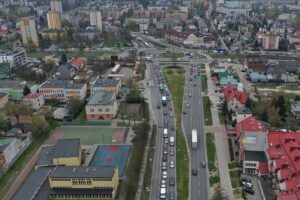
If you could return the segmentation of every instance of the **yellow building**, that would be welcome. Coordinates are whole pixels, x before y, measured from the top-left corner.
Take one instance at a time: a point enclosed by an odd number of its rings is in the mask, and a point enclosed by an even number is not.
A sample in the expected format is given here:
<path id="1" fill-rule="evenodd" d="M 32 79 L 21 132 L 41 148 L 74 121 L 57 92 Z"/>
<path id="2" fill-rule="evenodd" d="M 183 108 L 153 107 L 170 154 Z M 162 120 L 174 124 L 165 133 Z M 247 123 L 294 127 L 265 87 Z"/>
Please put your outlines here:
<path id="1" fill-rule="evenodd" d="M 0 109 L 4 108 L 6 104 L 8 101 L 8 95 L 5 93 L 0 93 Z"/>
<path id="2" fill-rule="evenodd" d="M 116 92 L 116 94 L 118 94 L 120 90 L 121 86 L 121 82 L 120 80 L 108 79 L 101 79 L 103 80 L 98 80 L 93 83 L 91 90 L 91 94 L 93 94 L 97 92 Z"/>
<path id="3" fill-rule="evenodd" d="M 34 19 L 24 18 L 20 20 L 20 27 L 21 31 L 22 41 L 25 46 L 31 43 L 32 43 L 36 46 L 38 46 L 39 45 L 37 29 L 36 28 L 35 20 Z"/>
<path id="4" fill-rule="evenodd" d="M 118 186 L 119 181 L 119 177 L 118 168 L 108 167 L 101 167 L 79 166 L 75 167 L 67 166 L 57 166 L 53 171 L 49 177 L 49 182 L 51 189 L 49 196 L 49 199 L 76 199 L 78 200 L 85 199 L 114 200 Z"/>
<path id="5" fill-rule="evenodd" d="M 62 41 L 64 41 L 67 37 L 66 32 L 62 30 L 52 29 L 48 29 L 41 31 L 42 38 L 45 39 L 50 39 L 48 40 L 54 41 L 60 39 Z"/>
<path id="6" fill-rule="evenodd" d="M 50 29 L 55 29 L 60 30 L 62 28 L 61 25 L 60 13 L 55 11 L 51 11 L 47 13 L 48 27 Z"/>
<path id="7" fill-rule="evenodd" d="M 76 166 L 79 166 L 81 163 L 81 153 L 80 140 L 78 139 L 60 139 L 59 141 L 58 139 L 53 155 L 53 164 L 56 165 Z"/>

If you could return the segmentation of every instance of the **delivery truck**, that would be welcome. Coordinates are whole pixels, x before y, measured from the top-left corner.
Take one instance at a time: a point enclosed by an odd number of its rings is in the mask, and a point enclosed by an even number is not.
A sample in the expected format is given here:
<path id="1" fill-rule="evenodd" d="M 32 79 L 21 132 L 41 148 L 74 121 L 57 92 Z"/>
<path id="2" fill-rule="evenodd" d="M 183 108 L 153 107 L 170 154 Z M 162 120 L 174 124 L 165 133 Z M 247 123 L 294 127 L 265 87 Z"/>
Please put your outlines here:
<path id="1" fill-rule="evenodd" d="M 193 150 L 197 149 L 198 145 L 197 132 L 197 130 L 196 129 L 192 129 L 192 149 L 195 149 Z"/>

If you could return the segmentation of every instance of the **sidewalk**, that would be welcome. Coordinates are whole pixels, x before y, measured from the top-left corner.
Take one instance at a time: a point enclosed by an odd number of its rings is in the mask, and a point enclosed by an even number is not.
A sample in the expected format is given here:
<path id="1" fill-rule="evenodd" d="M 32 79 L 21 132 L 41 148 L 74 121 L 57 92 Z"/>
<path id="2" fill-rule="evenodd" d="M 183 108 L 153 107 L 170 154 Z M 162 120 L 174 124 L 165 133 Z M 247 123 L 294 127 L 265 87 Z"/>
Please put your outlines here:
<path id="1" fill-rule="evenodd" d="M 207 80 L 208 88 L 208 95 L 213 105 L 211 108 L 213 124 L 213 127 L 207 127 L 204 129 L 209 130 L 207 129 L 216 130 L 214 133 L 215 139 L 216 153 L 218 162 L 220 178 L 221 188 L 223 189 L 229 200 L 233 200 L 234 199 L 233 190 L 231 183 L 231 181 L 228 167 L 228 163 L 230 159 L 228 143 L 225 128 L 222 129 L 220 123 L 217 106 L 216 107 L 216 103 L 218 100 L 218 96 L 215 94 L 213 86 L 215 86 L 209 76 L 210 72 L 209 64 L 206 63 L 205 66 L 206 72 L 208 76 Z"/>

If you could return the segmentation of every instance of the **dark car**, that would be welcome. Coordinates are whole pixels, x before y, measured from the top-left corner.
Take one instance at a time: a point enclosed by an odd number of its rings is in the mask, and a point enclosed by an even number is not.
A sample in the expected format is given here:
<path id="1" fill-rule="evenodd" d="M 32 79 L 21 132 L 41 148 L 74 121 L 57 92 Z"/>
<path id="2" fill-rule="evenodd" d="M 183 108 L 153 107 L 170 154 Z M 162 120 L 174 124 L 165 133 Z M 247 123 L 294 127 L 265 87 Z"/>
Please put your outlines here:
<path id="1" fill-rule="evenodd" d="M 192 169 L 192 175 L 195 176 L 197 175 L 197 169 Z"/>
<path id="2" fill-rule="evenodd" d="M 172 192 L 170 192 L 169 196 L 169 200 L 175 200 L 175 194 L 172 190 Z"/>
<path id="3" fill-rule="evenodd" d="M 171 131 L 175 131 L 175 126 L 173 125 L 170 126 Z"/>
<path id="4" fill-rule="evenodd" d="M 204 161 L 201 162 L 201 167 L 204 168 L 206 167 L 206 162 Z"/>
<path id="5" fill-rule="evenodd" d="M 167 111 L 164 111 L 163 114 L 166 115 L 167 115 Z"/>
<path id="6" fill-rule="evenodd" d="M 162 157 L 163 162 L 167 162 L 167 155 L 163 154 L 163 159 Z"/>
<path id="7" fill-rule="evenodd" d="M 245 192 L 253 195 L 255 193 L 253 189 L 248 187 L 242 187 L 243 191 L 245 191 Z"/>
<path id="8" fill-rule="evenodd" d="M 245 182 L 251 183 L 252 182 L 251 179 L 250 179 L 246 177 L 241 177 L 240 179 L 240 183 Z"/>
<path id="9" fill-rule="evenodd" d="M 186 110 L 183 110 L 183 114 L 186 114 Z"/>
<path id="10" fill-rule="evenodd" d="M 171 156 L 175 155 L 174 154 L 174 150 L 172 149 L 170 149 L 169 154 Z"/>
<path id="11" fill-rule="evenodd" d="M 173 177 L 169 178 L 169 184 L 170 186 L 174 186 L 175 184 L 175 179 L 176 178 Z"/>
<path id="12" fill-rule="evenodd" d="M 160 103 L 157 104 L 157 109 L 160 109 Z"/>

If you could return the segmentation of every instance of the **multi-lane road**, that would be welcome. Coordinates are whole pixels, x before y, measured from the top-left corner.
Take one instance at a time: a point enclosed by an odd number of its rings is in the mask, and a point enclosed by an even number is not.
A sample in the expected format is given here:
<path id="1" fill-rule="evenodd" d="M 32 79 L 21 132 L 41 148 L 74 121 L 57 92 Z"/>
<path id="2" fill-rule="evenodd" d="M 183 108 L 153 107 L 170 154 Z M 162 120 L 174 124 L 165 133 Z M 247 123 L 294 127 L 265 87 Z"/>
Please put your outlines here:
<path id="1" fill-rule="evenodd" d="M 201 70 L 199 61 L 193 58 L 191 58 L 190 65 L 186 71 L 184 97 L 184 101 L 183 110 L 187 111 L 183 113 L 183 122 L 184 130 L 190 154 L 190 171 L 197 170 L 197 175 L 192 175 L 190 172 L 190 200 L 196 200 L 200 197 L 204 200 L 208 199 L 208 179 L 206 165 L 206 156 L 205 135 L 203 127 L 203 116 L 201 88 L 200 74 Z M 198 134 L 197 135 L 198 142 L 196 150 L 191 148 L 192 133 L 192 129 L 196 129 Z M 205 162 L 202 164 L 200 163 Z"/>

